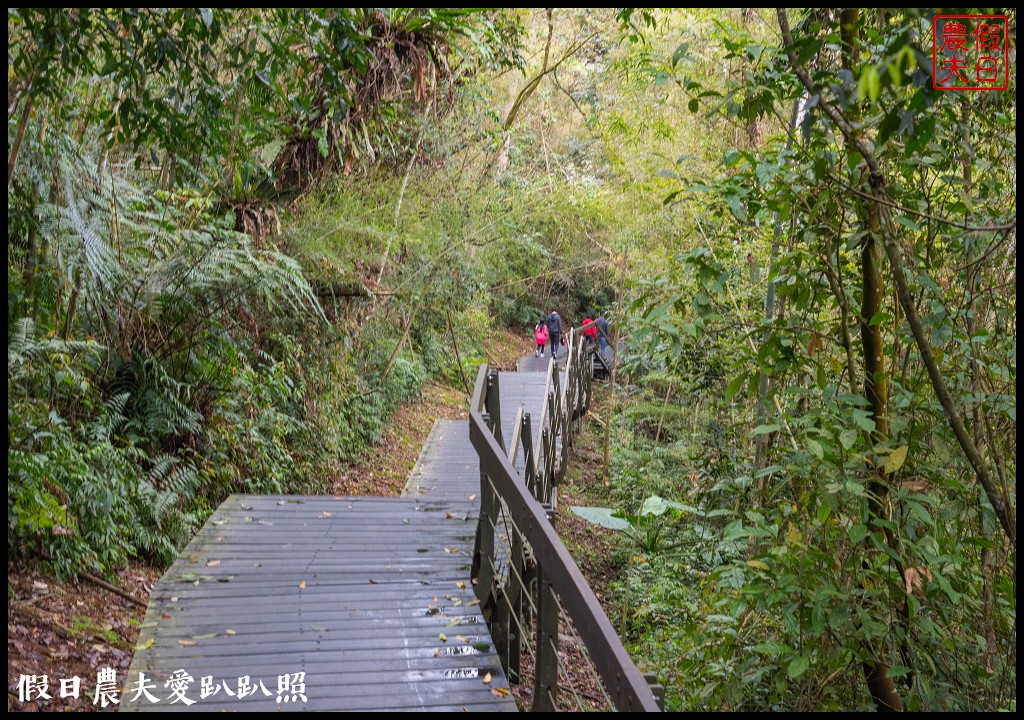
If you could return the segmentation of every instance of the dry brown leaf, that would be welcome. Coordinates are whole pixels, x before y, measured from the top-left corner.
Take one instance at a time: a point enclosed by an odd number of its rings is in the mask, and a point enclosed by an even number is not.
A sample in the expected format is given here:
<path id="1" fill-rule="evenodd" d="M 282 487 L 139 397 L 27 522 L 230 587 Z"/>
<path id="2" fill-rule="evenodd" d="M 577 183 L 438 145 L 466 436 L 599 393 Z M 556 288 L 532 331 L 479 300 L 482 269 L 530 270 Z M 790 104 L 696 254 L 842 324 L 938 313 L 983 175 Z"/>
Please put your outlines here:
<path id="1" fill-rule="evenodd" d="M 476 494 L 474 493 L 470 495 L 468 499 L 471 501 L 475 500 L 476 498 Z"/>
<path id="2" fill-rule="evenodd" d="M 231 629 L 226 629 L 226 634 L 232 636 L 237 634 L 237 632 L 235 630 Z"/>
<path id="3" fill-rule="evenodd" d="M 161 619 L 170 619 L 173 617 L 172 614 L 165 612 L 161 614 Z"/>
<path id="4" fill-rule="evenodd" d="M 923 594 L 923 578 L 927 578 L 930 582 L 933 578 L 931 573 L 926 567 L 921 566 L 907 567 L 904 572 L 906 594 L 911 595 L 915 589 L 919 591 Z"/>
<path id="5" fill-rule="evenodd" d="M 379 581 L 371 578 L 369 581 L 370 584 L 379 584 Z"/>
<path id="6" fill-rule="evenodd" d="M 206 563 L 206 566 L 211 567 L 212 567 L 220 565 L 221 561 L 222 560 L 216 559 L 218 560 L 211 560 Z"/>
<path id="7" fill-rule="evenodd" d="M 489 690 L 494 696 L 499 697 L 504 697 L 510 694 L 509 690 L 502 688 L 493 688 Z"/>
<path id="8" fill-rule="evenodd" d="M 304 580 L 300 582 L 299 586 L 298 586 L 300 590 L 305 589 L 306 585 L 306 581 Z"/>
<path id="9" fill-rule="evenodd" d="M 457 581 L 456 584 L 459 589 L 465 589 L 467 584 L 463 581 Z"/>
<path id="10" fill-rule="evenodd" d="M 196 641 L 192 640 L 177 640 L 178 644 L 185 646 L 194 646 L 198 644 Z"/>
<path id="11" fill-rule="evenodd" d="M 446 519 L 452 519 L 456 518 L 456 515 L 452 513 L 446 511 L 445 514 Z"/>

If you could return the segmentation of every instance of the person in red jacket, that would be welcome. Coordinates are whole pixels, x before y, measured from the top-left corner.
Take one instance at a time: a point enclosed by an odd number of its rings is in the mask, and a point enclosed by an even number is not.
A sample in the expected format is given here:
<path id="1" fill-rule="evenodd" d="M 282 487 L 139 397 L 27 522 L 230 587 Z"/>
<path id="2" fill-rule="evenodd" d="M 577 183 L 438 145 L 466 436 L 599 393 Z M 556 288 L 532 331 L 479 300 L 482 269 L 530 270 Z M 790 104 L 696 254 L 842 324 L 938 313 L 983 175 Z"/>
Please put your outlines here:
<path id="1" fill-rule="evenodd" d="M 547 327 L 543 319 L 535 328 L 535 338 L 537 346 L 535 353 L 535 357 L 544 357 L 545 347 L 549 339 L 549 335 Z"/>
<path id="2" fill-rule="evenodd" d="M 596 339 L 598 332 L 597 326 L 592 319 L 589 317 L 583 320 L 582 327 L 583 334 L 587 340 L 588 346 L 593 345 Z"/>

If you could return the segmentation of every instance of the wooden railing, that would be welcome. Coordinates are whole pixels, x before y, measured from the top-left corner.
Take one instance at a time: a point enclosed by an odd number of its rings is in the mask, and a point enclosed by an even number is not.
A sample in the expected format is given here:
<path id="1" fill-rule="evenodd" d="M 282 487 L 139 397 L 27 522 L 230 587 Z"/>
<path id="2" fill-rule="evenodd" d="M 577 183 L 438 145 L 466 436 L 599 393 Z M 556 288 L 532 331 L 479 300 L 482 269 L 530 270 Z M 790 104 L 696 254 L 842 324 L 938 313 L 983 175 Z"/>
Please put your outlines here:
<path id="1" fill-rule="evenodd" d="M 554 362 L 549 367 L 545 407 L 540 418 L 540 447 L 534 447 L 531 417 L 517 412 L 511 447 L 507 453 L 500 426 L 499 375 L 484 365 L 479 369 L 470 410 L 470 438 L 481 460 L 481 505 L 472 570 L 476 591 L 502 663 L 513 683 L 523 680 L 520 664 L 524 648 L 533 655 L 533 711 L 558 710 L 560 663 L 558 650 L 560 631 L 576 633 L 600 679 L 609 705 L 621 711 L 658 711 L 663 689 L 636 668 L 587 582 L 553 527 L 555 488 L 564 473 L 567 455 L 576 427 L 590 403 L 592 359 L 581 336 L 570 329 L 564 384 Z M 515 469 L 520 446 L 524 454 L 522 475 Z"/>
<path id="2" fill-rule="evenodd" d="M 518 467 L 519 451 L 524 453 L 523 478 L 531 492 L 541 503 L 554 507 L 558 504 L 555 489 L 564 476 L 568 449 L 581 419 L 589 409 L 591 399 L 594 355 L 577 329 L 570 329 L 567 338 L 564 382 L 556 361 L 549 362 L 544 394 L 545 402 L 538 425 L 539 437 L 535 434 L 531 416 L 520 409 L 514 420 L 511 446 L 508 450 L 514 467 Z"/>

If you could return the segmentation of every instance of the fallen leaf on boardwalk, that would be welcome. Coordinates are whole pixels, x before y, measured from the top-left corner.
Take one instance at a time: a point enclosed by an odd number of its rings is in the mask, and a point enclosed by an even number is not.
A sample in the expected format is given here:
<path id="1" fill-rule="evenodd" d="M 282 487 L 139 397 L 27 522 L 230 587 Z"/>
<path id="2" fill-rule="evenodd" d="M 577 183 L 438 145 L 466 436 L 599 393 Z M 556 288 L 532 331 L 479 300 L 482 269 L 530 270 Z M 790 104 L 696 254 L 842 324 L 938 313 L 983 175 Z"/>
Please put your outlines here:
<path id="1" fill-rule="evenodd" d="M 457 581 L 456 584 L 459 589 L 465 589 L 467 584 L 463 581 Z"/>
<path id="2" fill-rule="evenodd" d="M 443 633 L 439 633 L 439 639 L 443 642 L 447 642 L 447 636 Z"/>
<path id="3" fill-rule="evenodd" d="M 191 636 L 196 640 L 203 639 L 211 639 L 217 637 L 217 633 L 216 632 L 212 633 Z"/>
<path id="4" fill-rule="evenodd" d="M 235 630 L 231 629 L 226 629 L 226 631 L 225 631 L 227 635 L 232 636 L 236 635 L 237 633 Z"/>
<path id="5" fill-rule="evenodd" d="M 492 688 L 490 691 L 494 696 L 499 697 L 504 697 L 510 695 L 509 690 L 502 688 Z"/>
<path id="6" fill-rule="evenodd" d="M 211 567 L 220 565 L 221 561 L 219 559 L 217 560 L 211 560 L 206 563 L 206 566 Z"/>
<path id="7" fill-rule="evenodd" d="M 306 585 L 306 581 L 304 580 L 300 582 L 299 586 L 298 586 L 300 590 L 305 589 Z"/>
<path id="8" fill-rule="evenodd" d="M 436 657 L 440 656 L 442 651 L 441 650 L 440 648 L 436 648 L 433 654 L 435 658 Z"/>
<path id="9" fill-rule="evenodd" d="M 460 641 L 468 644 L 471 642 L 466 636 L 462 635 L 458 635 L 457 634 L 456 639 Z"/>
<path id="10" fill-rule="evenodd" d="M 461 624 L 461 618 L 459 617 L 453 617 L 448 623 L 448 627 L 455 626 Z"/>
<path id="11" fill-rule="evenodd" d="M 312 630 L 316 631 L 323 632 L 327 631 L 327 627 L 313 624 L 308 625 Z"/>
<path id="12" fill-rule="evenodd" d="M 403 524 L 410 524 L 410 519 L 408 518 L 406 518 L 402 520 Z"/>
<path id="13" fill-rule="evenodd" d="M 482 681 L 485 684 L 490 684 L 492 680 L 492 675 L 488 672 L 484 677 Z"/>
<path id="14" fill-rule="evenodd" d="M 192 640 L 177 640 L 178 644 L 185 646 L 194 646 L 198 644 L 196 641 Z"/>
<path id="15" fill-rule="evenodd" d="M 332 517 L 333 513 L 326 511 L 324 511 L 321 516 L 321 517 L 325 518 Z"/>
<path id="16" fill-rule="evenodd" d="M 176 596 L 173 596 L 170 598 L 172 602 L 176 602 L 180 599 Z"/>
<path id="17" fill-rule="evenodd" d="M 475 599 L 465 604 L 468 606 L 472 606 L 481 604 L 479 599 Z"/>
<path id="18" fill-rule="evenodd" d="M 370 584 L 379 584 L 379 581 L 376 580 L 371 578 L 369 581 Z"/>
<path id="19" fill-rule="evenodd" d="M 142 650 L 147 649 L 153 645 L 156 639 L 151 637 L 141 644 L 139 645 L 139 649 Z"/>
<path id="20" fill-rule="evenodd" d="M 452 519 L 456 518 L 456 515 L 450 512 L 446 511 L 445 514 L 445 518 L 448 519 Z"/>
<path id="21" fill-rule="evenodd" d="M 250 505 L 247 505 L 243 503 L 239 506 L 244 510 L 252 510 L 254 506 Z"/>
<path id="22" fill-rule="evenodd" d="M 471 500 L 469 501 L 475 500 L 476 496 L 475 492 L 474 494 L 471 494 L 468 499 Z"/>
<path id="23" fill-rule="evenodd" d="M 173 617 L 170 613 L 166 613 L 166 612 L 161 614 L 161 619 L 170 619 Z"/>

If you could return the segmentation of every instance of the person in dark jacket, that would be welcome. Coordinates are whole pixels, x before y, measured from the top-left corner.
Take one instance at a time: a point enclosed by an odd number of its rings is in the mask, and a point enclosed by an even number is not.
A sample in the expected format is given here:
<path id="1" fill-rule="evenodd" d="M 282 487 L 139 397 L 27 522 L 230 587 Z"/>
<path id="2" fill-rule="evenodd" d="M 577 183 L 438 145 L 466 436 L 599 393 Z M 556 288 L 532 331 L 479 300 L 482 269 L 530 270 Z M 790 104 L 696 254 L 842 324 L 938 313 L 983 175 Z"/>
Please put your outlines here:
<path id="1" fill-rule="evenodd" d="M 552 309 L 546 320 L 550 342 L 552 350 L 552 357 L 557 359 L 557 355 L 562 331 L 562 321 L 560 316 L 556 310 Z"/>

